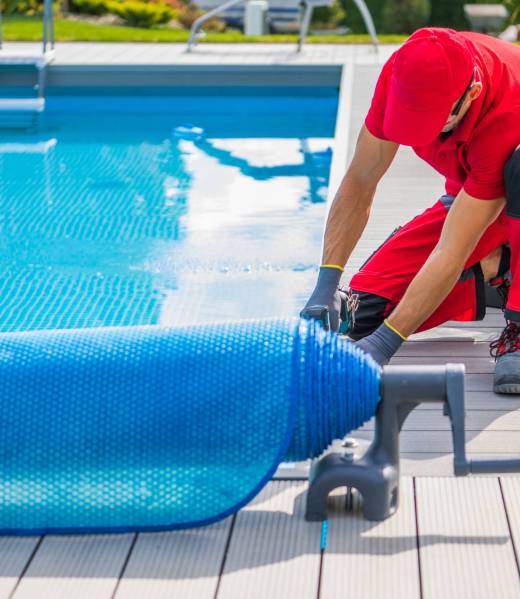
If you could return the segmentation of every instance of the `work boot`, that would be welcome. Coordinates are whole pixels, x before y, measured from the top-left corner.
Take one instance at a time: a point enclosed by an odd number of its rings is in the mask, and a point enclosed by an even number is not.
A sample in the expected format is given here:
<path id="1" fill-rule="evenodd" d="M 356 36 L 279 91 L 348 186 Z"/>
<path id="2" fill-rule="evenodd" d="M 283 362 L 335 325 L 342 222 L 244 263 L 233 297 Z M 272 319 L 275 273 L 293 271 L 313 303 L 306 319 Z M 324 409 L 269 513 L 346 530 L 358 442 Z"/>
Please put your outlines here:
<path id="1" fill-rule="evenodd" d="M 496 359 L 494 382 L 493 390 L 497 393 L 514 394 L 520 394 L 520 323 L 512 321 L 508 321 L 507 325 L 498 339 L 490 344 L 490 353 Z"/>

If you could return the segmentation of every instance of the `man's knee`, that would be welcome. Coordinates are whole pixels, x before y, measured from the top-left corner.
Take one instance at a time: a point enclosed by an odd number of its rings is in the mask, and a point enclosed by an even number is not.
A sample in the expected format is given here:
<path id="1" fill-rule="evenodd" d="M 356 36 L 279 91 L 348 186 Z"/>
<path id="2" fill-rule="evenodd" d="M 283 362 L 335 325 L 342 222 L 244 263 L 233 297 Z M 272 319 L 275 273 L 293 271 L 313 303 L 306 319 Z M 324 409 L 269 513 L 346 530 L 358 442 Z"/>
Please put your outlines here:
<path id="1" fill-rule="evenodd" d="M 380 296 L 367 292 L 352 290 L 348 292 L 349 298 L 349 308 L 348 306 L 349 319 L 348 336 L 354 340 L 358 340 L 370 334 L 380 326 L 388 315 L 392 307 L 389 300 Z"/>
<path id="2" fill-rule="evenodd" d="M 504 177 L 507 202 L 507 214 L 515 218 L 520 218 L 520 145 L 508 160 L 506 163 L 504 170 Z"/>

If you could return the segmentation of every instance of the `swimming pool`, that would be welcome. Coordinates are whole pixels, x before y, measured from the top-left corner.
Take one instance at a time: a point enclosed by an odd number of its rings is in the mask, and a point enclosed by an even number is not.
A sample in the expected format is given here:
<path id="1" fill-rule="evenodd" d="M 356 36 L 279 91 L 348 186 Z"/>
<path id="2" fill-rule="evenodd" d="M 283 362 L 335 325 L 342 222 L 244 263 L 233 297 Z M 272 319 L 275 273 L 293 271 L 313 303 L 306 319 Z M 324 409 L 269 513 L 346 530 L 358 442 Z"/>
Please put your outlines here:
<path id="1" fill-rule="evenodd" d="M 241 318 L 297 315 L 313 282 L 320 249 L 337 105 L 337 89 L 317 88 L 300 95 L 287 91 L 220 95 L 219 90 L 199 96 L 140 96 L 72 95 L 50 96 L 40 126 L 33 131 L 3 132 L 0 144 L 0 331 L 9 331 L 148 324 L 186 324 Z"/>

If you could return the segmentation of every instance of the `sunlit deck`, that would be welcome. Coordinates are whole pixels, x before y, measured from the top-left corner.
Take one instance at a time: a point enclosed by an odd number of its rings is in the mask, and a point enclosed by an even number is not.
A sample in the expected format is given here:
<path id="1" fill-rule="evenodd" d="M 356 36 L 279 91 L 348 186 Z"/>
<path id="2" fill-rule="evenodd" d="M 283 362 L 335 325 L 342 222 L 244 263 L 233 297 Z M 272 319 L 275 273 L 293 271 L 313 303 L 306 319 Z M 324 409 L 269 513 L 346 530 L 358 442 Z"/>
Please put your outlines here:
<path id="1" fill-rule="evenodd" d="M 198 599 L 277 598 L 311 598 L 516 599 L 520 598 L 520 478 L 491 476 L 456 479 L 452 476 L 450 426 L 439 407 L 430 406 L 418 408 L 407 421 L 401 437 L 402 462 L 401 505 L 397 514 L 381 524 L 364 521 L 359 512 L 359 496 L 341 491 L 331 497 L 326 547 L 320 551 L 322 524 L 304 521 L 306 481 L 306 465 L 279 470 L 279 474 L 294 480 L 273 480 L 252 503 L 232 518 L 206 528 L 176 532 L 87 536 L 0 538 L 0 597 L 30 598 L 194 598 Z M 292 46 L 199 46 L 192 55 L 184 55 L 182 46 L 163 44 L 62 44 L 57 47 L 53 68 L 65 68 L 80 64 L 150 64 L 345 65 L 349 79 L 342 89 L 342 116 L 347 128 L 338 131 L 336 152 L 343 162 L 336 161 L 332 185 L 336 185 L 361 125 L 381 63 L 393 48 L 383 47 L 378 60 L 368 46 L 308 46 L 297 56 Z M 466 364 L 467 447 L 469 455 L 520 456 L 520 397 L 494 395 L 492 388 L 493 361 L 488 352 L 488 341 L 499 333 L 504 318 L 493 309 L 482 323 L 451 323 L 406 342 L 394 363 L 425 364 L 453 362 Z M 371 221 L 348 268 L 350 273 L 389 232 L 435 201 L 443 191 L 442 180 L 407 149 L 401 149 L 377 194 Z M 371 422 L 354 434 L 359 452 L 368 442 L 373 431 Z"/>

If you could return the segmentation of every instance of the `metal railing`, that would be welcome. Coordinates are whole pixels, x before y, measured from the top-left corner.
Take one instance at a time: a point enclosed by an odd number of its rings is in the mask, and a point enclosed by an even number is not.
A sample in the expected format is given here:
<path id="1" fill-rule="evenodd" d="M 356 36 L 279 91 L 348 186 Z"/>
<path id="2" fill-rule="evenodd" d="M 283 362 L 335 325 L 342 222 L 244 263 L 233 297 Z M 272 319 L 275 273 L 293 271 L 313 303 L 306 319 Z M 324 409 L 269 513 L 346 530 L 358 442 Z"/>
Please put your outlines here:
<path id="1" fill-rule="evenodd" d="M 54 22 L 52 0 L 44 0 L 43 23 L 42 46 L 43 55 L 47 53 L 47 47 L 49 46 L 52 51 L 55 45 L 55 37 Z M 0 49 L 2 49 L 3 43 L 3 20 L 1 10 L 1 4 L 0 7 Z"/>
<path id="2" fill-rule="evenodd" d="M 187 43 L 186 52 L 191 52 L 192 47 L 197 43 L 197 38 L 199 29 L 206 21 L 234 6 L 246 1 L 247 0 L 226 0 L 228 1 L 216 7 L 197 18 L 193 23 L 190 32 L 189 38 Z"/>
<path id="3" fill-rule="evenodd" d="M 213 17 L 223 12 L 248 0 L 228 0 L 222 4 L 216 7 L 207 12 L 195 20 L 192 25 L 189 38 L 187 43 L 186 52 L 190 52 L 197 42 L 198 33 L 202 25 L 207 21 Z M 300 52 L 309 29 L 314 8 L 321 6 L 326 6 L 330 5 L 330 0 L 303 0 L 301 4 L 304 8 L 300 29 L 298 42 L 297 51 Z M 353 0 L 360 12 L 375 49 L 378 50 L 378 41 L 375 26 L 372 17 L 364 0 Z"/>
<path id="4" fill-rule="evenodd" d="M 378 41 L 375 26 L 370 12 L 364 0 L 353 0 L 357 7 L 360 12 L 375 49 L 377 53 L 378 47 Z"/>
<path id="5" fill-rule="evenodd" d="M 55 33 L 54 26 L 53 7 L 52 0 L 44 0 L 43 30 L 43 35 L 42 48 L 44 55 L 47 51 L 47 45 L 50 45 L 50 49 L 54 51 L 55 43 Z"/>
<path id="6" fill-rule="evenodd" d="M 301 51 L 304 41 L 309 29 L 311 21 L 313 9 L 316 7 L 326 5 L 322 0 L 303 0 L 304 11 L 298 44 L 298 51 Z M 360 12 L 375 49 L 377 53 L 378 47 L 378 41 L 375 26 L 369 10 L 364 0 L 353 0 L 356 6 Z"/>

